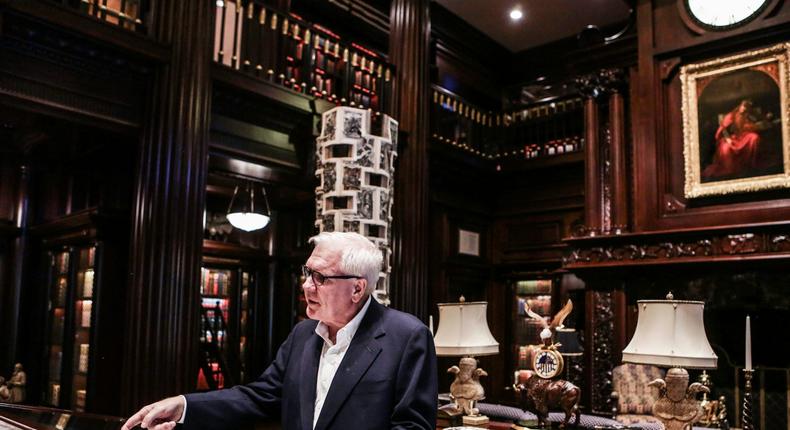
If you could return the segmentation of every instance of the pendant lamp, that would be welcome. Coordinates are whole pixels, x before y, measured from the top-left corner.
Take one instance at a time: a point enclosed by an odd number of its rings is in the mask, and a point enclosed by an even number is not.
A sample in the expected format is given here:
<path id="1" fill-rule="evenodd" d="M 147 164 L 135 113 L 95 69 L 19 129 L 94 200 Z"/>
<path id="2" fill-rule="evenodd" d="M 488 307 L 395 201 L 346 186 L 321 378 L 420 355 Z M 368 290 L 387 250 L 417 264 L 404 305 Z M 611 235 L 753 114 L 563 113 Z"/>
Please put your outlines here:
<path id="1" fill-rule="evenodd" d="M 233 196 L 230 203 L 226 217 L 232 226 L 247 232 L 258 230 L 265 228 L 269 224 L 271 214 L 265 189 L 261 183 L 261 188 L 266 212 L 262 212 L 260 206 L 256 207 L 255 185 L 251 182 L 247 182 L 244 187 L 243 193 L 239 194 L 240 185 L 236 185 Z"/>

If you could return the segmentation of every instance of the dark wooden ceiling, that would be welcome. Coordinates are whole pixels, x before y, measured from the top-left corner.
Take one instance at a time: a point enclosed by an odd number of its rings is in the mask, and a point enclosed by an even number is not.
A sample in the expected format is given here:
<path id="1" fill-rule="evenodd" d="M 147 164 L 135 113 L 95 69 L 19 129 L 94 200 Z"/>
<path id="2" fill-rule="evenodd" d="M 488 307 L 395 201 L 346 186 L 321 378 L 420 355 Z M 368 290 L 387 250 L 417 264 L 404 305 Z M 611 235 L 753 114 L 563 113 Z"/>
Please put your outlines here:
<path id="1" fill-rule="evenodd" d="M 459 0 L 435 0 L 441 5 L 493 39 L 514 53 L 576 35 L 589 25 L 604 28 L 627 22 L 630 10 L 628 2 L 621 0 L 550 0 L 491 0 L 481 1 Z M 509 11 L 514 8 L 519 8 L 523 13 L 523 18 L 515 22 L 509 18 Z"/>

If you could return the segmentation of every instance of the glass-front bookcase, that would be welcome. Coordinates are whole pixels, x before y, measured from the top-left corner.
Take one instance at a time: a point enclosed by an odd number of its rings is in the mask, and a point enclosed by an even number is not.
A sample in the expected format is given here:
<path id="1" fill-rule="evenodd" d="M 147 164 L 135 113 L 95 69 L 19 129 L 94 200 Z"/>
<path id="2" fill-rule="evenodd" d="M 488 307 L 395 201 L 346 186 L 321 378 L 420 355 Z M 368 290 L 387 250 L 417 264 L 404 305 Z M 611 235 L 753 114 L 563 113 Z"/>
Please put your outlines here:
<path id="1" fill-rule="evenodd" d="M 49 279 L 48 329 L 47 354 L 48 358 L 47 375 L 47 388 L 45 393 L 45 401 L 48 405 L 85 411 L 88 388 L 88 377 L 91 361 L 91 338 L 93 322 L 96 249 L 95 245 L 65 247 L 49 252 L 51 263 L 51 273 Z"/>
<path id="2" fill-rule="evenodd" d="M 252 320 L 255 274 L 252 270 L 240 267 L 204 265 L 201 270 L 201 336 L 200 340 L 207 362 L 203 368 L 202 378 L 212 378 L 213 382 L 199 379 L 198 384 L 201 389 L 216 388 L 225 388 L 233 384 L 247 382 L 249 377 L 248 366 L 251 354 L 250 347 L 252 335 Z"/>
<path id="3" fill-rule="evenodd" d="M 513 363 L 513 370 L 530 368 L 530 345 L 541 345 L 540 333 L 543 327 L 540 321 L 535 320 L 526 313 L 528 308 L 548 321 L 551 317 L 552 305 L 552 295 L 554 291 L 554 283 L 552 279 L 522 279 L 513 282 L 513 299 L 514 312 L 513 337 L 515 341 L 512 352 L 515 359 Z"/>

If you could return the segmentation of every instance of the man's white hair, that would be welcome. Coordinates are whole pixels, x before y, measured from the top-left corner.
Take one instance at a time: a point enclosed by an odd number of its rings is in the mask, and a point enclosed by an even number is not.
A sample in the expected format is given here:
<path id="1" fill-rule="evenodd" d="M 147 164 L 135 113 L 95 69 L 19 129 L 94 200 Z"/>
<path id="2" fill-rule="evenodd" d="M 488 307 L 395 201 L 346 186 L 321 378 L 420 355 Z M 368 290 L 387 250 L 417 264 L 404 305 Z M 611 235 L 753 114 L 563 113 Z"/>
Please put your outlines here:
<path id="1" fill-rule="evenodd" d="M 320 245 L 339 249 L 341 253 L 340 261 L 338 269 L 344 274 L 360 276 L 367 280 L 366 294 L 371 294 L 375 288 L 378 281 L 383 259 L 380 249 L 371 241 L 358 233 L 350 232 L 323 232 L 310 238 L 309 242 L 316 246 Z"/>

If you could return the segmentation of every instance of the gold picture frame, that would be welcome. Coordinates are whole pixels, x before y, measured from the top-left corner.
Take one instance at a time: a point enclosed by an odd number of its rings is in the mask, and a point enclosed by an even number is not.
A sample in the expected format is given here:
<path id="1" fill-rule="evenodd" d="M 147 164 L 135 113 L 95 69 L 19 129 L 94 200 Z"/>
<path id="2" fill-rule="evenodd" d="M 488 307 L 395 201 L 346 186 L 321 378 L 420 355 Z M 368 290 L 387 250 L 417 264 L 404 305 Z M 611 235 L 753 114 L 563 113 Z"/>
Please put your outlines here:
<path id="1" fill-rule="evenodd" d="M 790 187 L 790 134 L 789 123 L 790 102 L 788 94 L 788 66 L 790 62 L 790 42 L 703 62 L 682 66 L 680 73 L 682 94 L 685 182 L 684 193 L 686 198 L 694 198 Z"/>

